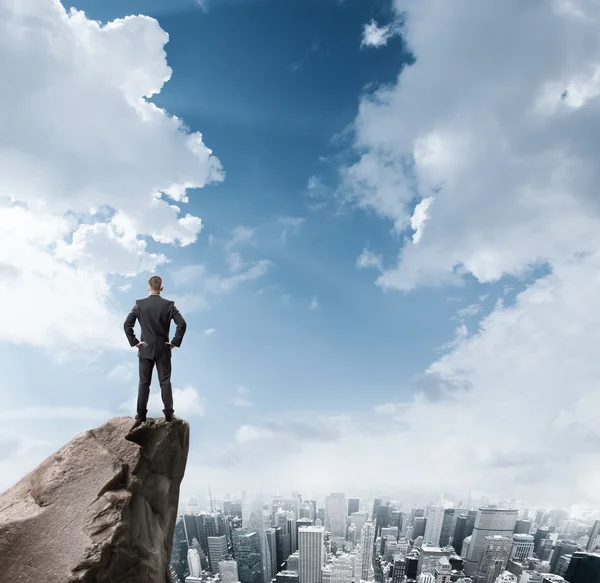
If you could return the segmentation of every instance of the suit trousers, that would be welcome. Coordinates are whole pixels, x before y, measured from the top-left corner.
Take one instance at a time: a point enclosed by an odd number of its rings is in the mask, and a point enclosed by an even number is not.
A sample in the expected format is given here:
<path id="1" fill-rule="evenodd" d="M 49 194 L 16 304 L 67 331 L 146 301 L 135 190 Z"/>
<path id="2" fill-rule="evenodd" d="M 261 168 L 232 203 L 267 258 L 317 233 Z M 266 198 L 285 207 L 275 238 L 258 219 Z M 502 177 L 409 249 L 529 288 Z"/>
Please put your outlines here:
<path id="1" fill-rule="evenodd" d="M 137 407 L 137 417 L 145 420 L 147 412 L 147 406 L 149 398 L 152 373 L 155 363 L 156 365 L 162 400 L 164 407 L 163 411 L 165 415 L 173 413 L 173 401 L 171 379 L 171 358 L 149 359 L 139 357 L 139 381 Z"/>

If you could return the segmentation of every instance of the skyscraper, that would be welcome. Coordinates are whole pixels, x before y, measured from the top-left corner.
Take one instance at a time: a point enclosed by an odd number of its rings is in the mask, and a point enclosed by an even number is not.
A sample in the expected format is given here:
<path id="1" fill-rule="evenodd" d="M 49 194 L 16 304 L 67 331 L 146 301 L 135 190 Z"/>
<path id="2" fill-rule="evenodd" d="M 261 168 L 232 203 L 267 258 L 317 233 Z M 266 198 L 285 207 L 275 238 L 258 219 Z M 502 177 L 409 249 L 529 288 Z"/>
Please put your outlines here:
<path id="1" fill-rule="evenodd" d="M 424 517 L 415 517 L 412 535 L 412 539 L 415 540 L 420 536 L 424 536 L 426 528 L 427 519 Z"/>
<path id="2" fill-rule="evenodd" d="M 442 524 L 438 543 L 440 547 L 444 547 L 448 545 L 453 534 L 454 527 L 457 521 L 456 515 L 457 509 L 445 509 L 444 511 Z"/>
<path id="3" fill-rule="evenodd" d="M 452 541 L 452 545 L 458 555 L 461 555 L 462 552 L 463 542 L 467 535 L 465 534 L 467 521 L 467 515 L 457 517 L 455 528 Z"/>
<path id="4" fill-rule="evenodd" d="M 390 507 L 386 505 L 381 505 L 377 508 L 376 519 L 376 526 L 375 539 L 381 534 L 383 528 L 389 527 L 390 523 L 390 519 L 391 511 Z"/>
<path id="5" fill-rule="evenodd" d="M 330 495 L 325 497 L 325 518 L 324 525 L 326 531 L 330 532 L 333 538 L 341 538 L 345 539 L 346 533 L 346 519 L 347 515 L 345 494 L 341 493 L 333 493 Z"/>
<path id="6" fill-rule="evenodd" d="M 598 539 L 600 536 L 600 520 L 596 520 L 592 528 L 586 548 L 587 551 L 592 551 L 598 543 L 599 545 L 600 543 Z"/>
<path id="7" fill-rule="evenodd" d="M 465 558 L 465 574 L 472 578 L 478 570 L 486 543 L 486 537 L 498 535 L 509 538 L 509 542 L 513 533 L 518 514 L 517 509 L 505 509 L 484 507 L 478 510 L 473 530 L 467 552 L 463 548 L 463 555 Z"/>
<path id="8" fill-rule="evenodd" d="M 557 570 L 559 559 L 564 555 L 571 555 L 579 550 L 579 546 L 576 541 L 568 540 L 560 540 L 554 545 L 550 559 L 550 572 L 555 574 L 559 574 Z"/>
<path id="9" fill-rule="evenodd" d="M 499 535 L 485 536 L 485 542 L 478 571 L 478 581 L 481 583 L 494 583 L 503 571 L 507 564 L 511 549 L 512 543 L 511 538 Z M 514 523 L 510 530 L 514 530 Z"/>
<path id="10" fill-rule="evenodd" d="M 331 574 L 330 583 L 352 583 L 353 575 L 353 569 L 352 560 L 347 556 L 342 556 L 333 559 L 330 570 Z"/>
<path id="11" fill-rule="evenodd" d="M 439 544 L 440 537 L 444 516 L 444 507 L 435 507 L 431 506 L 426 508 L 425 512 L 426 522 L 425 531 L 423 541 L 424 543 L 436 546 Z"/>
<path id="12" fill-rule="evenodd" d="M 188 563 L 190 575 L 193 577 L 199 577 L 202 571 L 200 558 L 198 550 L 194 548 L 190 548 L 188 552 Z"/>
<path id="13" fill-rule="evenodd" d="M 356 569 L 356 577 L 362 580 L 368 580 L 372 567 L 373 552 L 375 536 L 375 529 L 372 522 L 368 522 L 364 524 L 361 533 L 361 547 L 357 558 Z"/>
<path id="14" fill-rule="evenodd" d="M 373 508 L 371 516 L 373 522 L 375 520 L 378 507 L 382 505 L 382 499 L 378 498 L 376 498 L 375 500 L 374 498 Z"/>
<path id="15" fill-rule="evenodd" d="M 515 525 L 514 534 L 529 534 L 531 529 L 532 523 L 528 520 L 521 519 L 517 520 Z"/>
<path id="16" fill-rule="evenodd" d="M 222 583 L 238 583 L 239 579 L 238 566 L 237 561 L 233 560 L 227 560 L 219 562 L 219 572 Z"/>
<path id="17" fill-rule="evenodd" d="M 360 503 L 360 499 L 355 498 L 351 498 L 349 499 L 348 500 L 348 516 L 350 516 L 355 512 L 359 512 Z"/>
<path id="18" fill-rule="evenodd" d="M 512 534 L 512 545 L 509 557 L 509 559 L 521 562 L 529 558 L 533 555 L 534 543 L 534 537 L 529 534 Z"/>
<path id="19" fill-rule="evenodd" d="M 325 562 L 324 535 L 325 529 L 322 527 L 308 526 L 310 527 L 301 527 L 298 532 L 299 560 L 299 583 L 321 583 L 321 574 L 322 568 Z"/>
<path id="20" fill-rule="evenodd" d="M 214 536 L 208 537 L 209 556 L 209 563 L 211 571 L 214 575 L 219 572 L 219 563 L 227 558 L 228 552 L 227 536 L 223 535 L 221 536 Z"/>
<path id="21" fill-rule="evenodd" d="M 275 528 L 267 528 L 265 532 L 269 553 L 271 563 L 270 570 L 273 578 L 277 574 L 279 570 L 279 566 L 277 562 L 277 536 Z"/>
<path id="22" fill-rule="evenodd" d="M 241 529 L 233 532 L 233 541 L 234 555 L 238 565 L 238 570 L 240 583 L 260 583 L 262 580 L 261 557 L 261 552 L 258 533 Z"/>
<path id="23" fill-rule="evenodd" d="M 600 583 L 600 555 L 586 552 L 575 552 L 572 556 L 565 578 L 570 583 Z"/>
<path id="24" fill-rule="evenodd" d="M 263 583 L 270 583 L 271 579 L 273 575 L 271 569 L 271 558 L 266 536 L 264 506 L 261 497 L 257 497 L 251 500 L 245 500 L 242 505 L 242 522 L 244 529 L 248 529 L 257 533 L 259 541 L 261 556 L 261 565 L 263 576 Z"/>

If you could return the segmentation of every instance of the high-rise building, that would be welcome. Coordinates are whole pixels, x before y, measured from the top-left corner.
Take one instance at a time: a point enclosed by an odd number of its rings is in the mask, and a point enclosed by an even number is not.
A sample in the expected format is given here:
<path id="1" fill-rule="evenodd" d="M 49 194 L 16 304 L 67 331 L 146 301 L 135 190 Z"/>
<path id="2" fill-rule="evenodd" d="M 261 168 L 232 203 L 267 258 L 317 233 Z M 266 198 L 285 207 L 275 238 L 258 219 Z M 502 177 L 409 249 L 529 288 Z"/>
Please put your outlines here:
<path id="1" fill-rule="evenodd" d="M 355 578 L 360 578 L 360 580 L 368 580 L 372 569 L 373 550 L 375 537 L 375 528 L 373 522 L 368 522 L 363 525 L 361 533 L 361 547 L 357 558 Z"/>
<path id="2" fill-rule="evenodd" d="M 299 558 L 298 551 L 296 551 L 296 552 L 289 556 L 287 560 L 287 570 L 294 571 L 299 571 Z"/>
<path id="3" fill-rule="evenodd" d="M 373 507 L 372 511 L 371 516 L 372 521 L 375 521 L 376 517 L 377 510 L 382 504 L 382 499 L 380 498 L 376 498 L 373 503 Z"/>
<path id="4" fill-rule="evenodd" d="M 398 554 L 393 556 L 392 577 L 392 583 L 403 583 L 406 575 L 406 559 L 402 554 Z"/>
<path id="5" fill-rule="evenodd" d="M 568 570 L 569 565 L 573 555 L 562 555 L 558 560 L 556 568 L 556 574 L 565 577 Z"/>
<path id="6" fill-rule="evenodd" d="M 596 554 L 585 552 L 575 552 L 572 556 L 565 578 L 570 583 L 600 583 L 600 554 Z"/>
<path id="7" fill-rule="evenodd" d="M 233 560 L 225 560 L 220 562 L 218 567 L 220 576 L 222 583 L 238 583 L 239 579 L 238 566 L 237 561 Z"/>
<path id="8" fill-rule="evenodd" d="M 512 540 L 508 537 L 499 535 L 485 536 L 485 543 L 482 554 L 478 571 L 478 581 L 481 583 L 494 583 L 506 567 L 509 557 L 512 545 Z M 511 531 L 515 528 L 513 524 Z"/>
<path id="9" fill-rule="evenodd" d="M 291 549 L 292 553 L 296 552 L 298 549 L 298 544 L 297 531 L 296 520 L 292 513 L 287 513 L 287 521 L 290 538 Z"/>
<path id="10" fill-rule="evenodd" d="M 270 571 L 273 577 L 279 572 L 279 566 L 277 560 L 277 532 L 275 528 L 267 528 L 265 531 L 270 560 L 271 562 Z"/>
<path id="11" fill-rule="evenodd" d="M 514 534 L 530 534 L 532 524 L 530 520 L 518 519 L 515 524 Z"/>
<path id="12" fill-rule="evenodd" d="M 418 574 L 425 573 L 425 572 L 434 573 L 435 569 L 438 564 L 438 561 L 444 557 L 448 559 L 451 553 L 451 549 L 443 549 L 437 546 L 423 545 L 418 551 Z"/>
<path id="13" fill-rule="evenodd" d="M 385 505 L 381 505 L 377 508 L 376 519 L 376 527 L 375 538 L 381 535 L 382 528 L 387 528 L 390 524 L 390 520 L 391 510 L 389 506 Z"/>
<path id="14" fill-rule="evenodd" d="M 593 550 L 596 546 L 600 545 L 600 539 L 599 541 L 600 533 L 600 520 L 596 520 L 592 528 L 586 548 L 588 552 Z"/>
<path id="15" fill-rule="evenodd" d="M 325 529 L 322 527 L 309 526 L 307 527 L 301 527 L 298 532 L 298 536 L 299 576 L 299 583 L 321 583 L 321 576 L 322 568 L 325 563 L 324 535 Z"/>
<path id="16" fill-rule="evenodd" d="M 444 509 L 442 524 L 438 543 L 440 547 L 444 547 L 448 545 L 453 534 L 457 520 L 457 509 Z"/>
<path id="17" fill-rule="evenodd" d="M 261 552 L 259 538 L 256 532 L 241 529 L 233 532 L 233 542 L 234 556 L 238 564 L 239 579 L 240 583 L 261 583 L 262 579 L 261 556 Z"/>
<path id="18" fill-rule="evenodd" d="M 560 540 L 562 541 L 557 541 L 553 548 L 551 557 L 550 558 L 550 573 L 561 574 L 557 572 L 558 563 L 561 556 L 566 555 L 571 555 L 578 551 L 579 547 L 578 542 L 571 540 Z"/>
<path id="19" fill-rule="evenodd" d="M 220 571 L 218 566 L 220 562 L 227 559 L 228 553 L 228 545 L 226 535 L 214 536 L 208 537 L 209 556 L 209 563 L 211 571 L 214 575 Z"/>
<path id="20" fill-rule="evenodd" d="M 347 508 L 345 494 L 341 493 L 334 493 L 325 497 L 325 519 L 324 523 L 326 531 L 330 532 L 333 538 L 341 538 L 345 539 L 346 533 L 346 526 Z"/>
<path id="21" fill-rule="evenodd" d="M 350 516 L 355 512 L 359 512 L 360 508 L 360 499 L 356 498 L 349 498 L 348 501 L 348 516 Z"/>
<path id="22" fill-rule="evenodd" d="M 419 536 L 424 537 L 425 532 L 426 528 L 427 519 L 424 517 L 416 517 L 414 522 L 412 536 L 412 540 L 416 540 Z"/>
<path id="23" fill-rule="evenodd" d="M 187 542 L 183 518 L 179 517 L 176 522 L 173 540 L 173 546 L 170 565 L 180 581 L 183 581 L 189 574 L 188 558 L 187 557 L 189 548 Z"/>
<path id="24" fill-rule="evenodd" d="M 257 533 L 259 540 L 261 555 L 261 565 L 263 577 L 263 583 L 270 583 L 271 579 L 274 575 L 271 570 L 272 566 L 269 548 L 267 541 L 266 534 L 265 522 L 271 522 L 265 517 L 264 510 L 264 504 L 260 497 L 245 500 L 242 505 L 242 521 L 243 527 L 251 530 Z"/>
<path id="25" fill-rule="evenodd" d="M 190 548 L 188 552 L 188 564 L 190 576 L 195 577 L 199 577 L 202 571 L 200 558 L 197 548 Z"/>
<path id="26" fill-rule="evenodd" d="M 452 539 L 452 545 L 458 555 L 461 555 L 463 544 L 463 542 L 467 535 L 466 536 L 467 515 L 457 517 L 455 528 Z"/>
<path id="27" fill-rule="evenodd" d="M 533 555 L 534 543 L 534 537 L 529 534 L 512 534 L 512 545 L 509 557 L 509 559 L 514 561 L 523 562 Z"/>
<path id="28" fill-rule="evenodd" d="M 444 507 L 439 507 L 430 506 L 426 508 L 425 515 L 426 521 L 425 532 L 423 536 L 423 540 L 424 544 L 428 544 L 436 546 L 439 544 L 440 537 L 444 516 Z"/>
<path id="29" fill-rule="evenodd" d="M 352 583 L 353 577 L 353 567 L 352 560 L 347 556 L 342 556 L 333 559 L 330 568 L 330 583 Z"/>
<path id="30" fill-rule="evenodd" d="M 358 533 L 359 533 L 358 538 L 360 538 L 360 533 L 362 530 L 363 525 L 367 522 L 368 516 L 368 512 L 355 512 L 350 516 L 351 523 L 355 525 Z"/>
<path id="31" fill-rule="evenodd" d="M 534 535 L 534 552 L 539 558 L 540 554 L 540 549 L 541 541 L 549 537 L 550 533 L 550 529 L 547 527 L 542 527 L 537 529 Z"/>
<path id="32" fill-rule="evenodd" d="M 443 556 L 438 561 L 436 566 L 434 570 L 435 583 L 450 583 L 452 573 L 452 569 L 449 561 L 447 557 Z"/>
<path id="33" fill-rule="evenodd" d="M 473 530 L 469 543 L 467 552 L 465 554 L 465 541 L 463 541 L 463 551 L 462 555 L 465 559 L 465 574 L 470 577 L 473 577 L 479 568 L 486 542 L 486 538 L 490 536 L 501 536 L 509 539 L 509 546 L 514 529 L 518 514 L 517 509 L 503 509 L 492 507 L 486 507 L 478 509 Z"/>

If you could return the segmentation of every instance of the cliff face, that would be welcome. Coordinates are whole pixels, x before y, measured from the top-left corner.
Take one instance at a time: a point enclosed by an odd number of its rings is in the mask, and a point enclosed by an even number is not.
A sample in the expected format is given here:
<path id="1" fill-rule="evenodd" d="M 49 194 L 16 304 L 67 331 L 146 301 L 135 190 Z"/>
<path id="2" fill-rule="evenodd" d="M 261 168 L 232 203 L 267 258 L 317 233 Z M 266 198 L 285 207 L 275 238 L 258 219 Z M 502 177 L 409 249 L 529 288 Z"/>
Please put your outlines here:
<path id="1" fill-rule="evenodd" d="M 71 583 L 170 583 L 169 562 L 176 519 L 180 485 L 186 466 L 189 442 L 189 425 L 183 421 L 151 420 L 134 430 L 132 418 L 115 418 L 98 428 L 79 435 L 50 457 L 13 487 L 0 496 L 0 581 L 10 583 L 32 582 Z"/>

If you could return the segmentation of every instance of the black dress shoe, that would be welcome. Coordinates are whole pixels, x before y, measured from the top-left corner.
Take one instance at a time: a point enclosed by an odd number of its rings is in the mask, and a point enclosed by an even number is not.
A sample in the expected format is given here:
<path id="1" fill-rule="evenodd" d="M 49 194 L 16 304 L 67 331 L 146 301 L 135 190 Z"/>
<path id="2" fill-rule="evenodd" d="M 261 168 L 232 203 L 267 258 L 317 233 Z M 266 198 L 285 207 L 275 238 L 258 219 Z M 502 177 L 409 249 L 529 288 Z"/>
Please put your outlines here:
<path id="1" fill-rule="evenodd" d="M 171 412 L 171 414 L 165 414 L 165 421 L 170 422 L 174 420 L 174 416 Z"/>
<path id="2" fill-rule="evenodd" d="M 135 422 L 133 426 L 134 428 L 138 427 L 145 422 L 146 422 L 146 419 L 141 419 L 136 417 Z"/>

